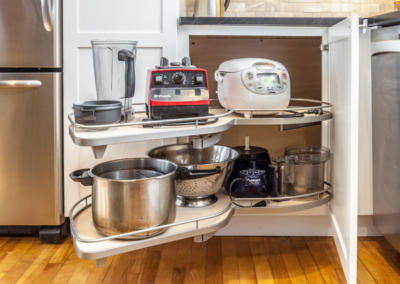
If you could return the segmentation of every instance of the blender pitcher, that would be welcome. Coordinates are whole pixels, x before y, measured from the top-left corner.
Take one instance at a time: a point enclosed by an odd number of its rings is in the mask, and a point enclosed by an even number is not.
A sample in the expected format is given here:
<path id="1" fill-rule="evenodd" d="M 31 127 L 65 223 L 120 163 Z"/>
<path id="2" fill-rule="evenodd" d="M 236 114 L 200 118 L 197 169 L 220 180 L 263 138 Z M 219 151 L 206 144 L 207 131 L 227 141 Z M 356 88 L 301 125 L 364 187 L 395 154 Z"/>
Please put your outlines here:
<path id="1" fill-rule="evenodd" d="M 122 115 L 125 122 L 131 121 L 134 117 L 132 105 L 132 99 L 134 95 L 135 87 L 135 66 L 137 47 L 137 41 L 117 40 L 91 40 L 92 45 L 96 90 L 98 100 L 120 100 L 123 105 Z"/>

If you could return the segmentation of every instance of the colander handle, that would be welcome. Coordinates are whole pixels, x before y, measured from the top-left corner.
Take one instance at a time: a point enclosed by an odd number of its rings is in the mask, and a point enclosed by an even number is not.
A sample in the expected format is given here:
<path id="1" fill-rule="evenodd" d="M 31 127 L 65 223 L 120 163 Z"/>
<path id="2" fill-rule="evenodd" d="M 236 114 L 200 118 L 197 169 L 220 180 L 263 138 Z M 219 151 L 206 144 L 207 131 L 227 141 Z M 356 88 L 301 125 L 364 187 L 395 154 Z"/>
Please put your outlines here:
<path id="1" fill-rule="evenodd" d="M 183 180 L 187 180 L 200 178 L 216 174 L 219 174 L 221 171 L 221 167 L 218 166 L 214 169 L 206 170 L 189 170 L 186 168 L 179 168 L 177 172 L 177 175 L 178 179 Z"/>
<path id="2" fill-rule="evenodd" d="M 85 186 L 91 186 L 93 183 L 93 178 L 89 176 L 88 172 L 91 169 L 87 168 L 86 169 L 82 169 L 71 172 L 69 176 L 73 181 L 78 182 Z"/>

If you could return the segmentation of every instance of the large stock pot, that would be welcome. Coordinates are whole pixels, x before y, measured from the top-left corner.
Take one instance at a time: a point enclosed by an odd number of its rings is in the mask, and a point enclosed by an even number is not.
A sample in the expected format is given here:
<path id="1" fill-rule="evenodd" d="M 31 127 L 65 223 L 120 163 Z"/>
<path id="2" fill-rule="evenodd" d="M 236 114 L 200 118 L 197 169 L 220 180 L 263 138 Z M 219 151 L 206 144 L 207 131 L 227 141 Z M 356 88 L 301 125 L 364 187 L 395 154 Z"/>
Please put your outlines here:
<path id="1" fill-rule="evenodd" d="M 97 231 L 103 235 L 108 236 L 131 232 L 137 230 L 145 229 L 174 222 L 176 214 L 176 209 L 175 202 L 176 196 L 174 183 L 176 178 L 178 166 L 171 162 L 159 159 L 141 158 L 133 158 L 131 159 L 125 159 L 115 160 L 96 165 L 90 169 L 84 169 L 72 172 L 70 176 L 74 181 L 79 182 L 86 186 L 92 186 L 92 205 L 93 223 Z M 137 235 L 126 236 L 122 239 L 140 239 L 158 235 L 167 229 L 160 229 Z"/>

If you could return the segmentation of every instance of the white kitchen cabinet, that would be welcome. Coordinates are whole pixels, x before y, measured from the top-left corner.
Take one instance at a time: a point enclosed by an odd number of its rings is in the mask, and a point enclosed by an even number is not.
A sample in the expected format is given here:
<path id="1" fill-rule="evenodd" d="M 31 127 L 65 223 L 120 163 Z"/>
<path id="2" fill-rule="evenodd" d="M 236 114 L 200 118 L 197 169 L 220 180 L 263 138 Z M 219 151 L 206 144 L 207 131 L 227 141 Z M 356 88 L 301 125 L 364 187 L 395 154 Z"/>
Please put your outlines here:
<path id="1" fill-rule="evenodd" d="M 72 0 L 64 2 L 64 107 L 65 207 L 67 215 L 73 203 L 90 192 L 90 188 L 81 188 L 69 179 L 68 174 L 77 169 L 92 166 L 107 160 L 136 156 L 144 156 L 148 149 L 167 143 L 175 143 L 174 137 L 182 135 L 157 136 L 159 129 L 149 134 L 148 140 L 129 138 L 129 135 L 137 137 L 131 128 L 123 130 L 124 140 L 115 139 L 116 135 L 91 133 L 72 135 L 76 144 L 95 136 L 103 137 L 109 135 L 108 146 L 104 158 L 95 160 L 89 147 L 78 147 L 70 137 L 68 116 L 74 101 L 95 99 L 95 91 L 90 40 L 97 38 L 138 40 L 137 86 L 134 103 L 144 102 L 146 70 L 157 64 L 160 56 L 166 56 L 172 60 L 183 58 L 189 54 L 189 35 L 306 36 L 322 36 L 322 44 L 329 45 L 329 51 L 322 51 L 322 100 L 332 103 L 333 120 L 323 122 L 322 133 L 322 144 L 332 149 L 333 157 L 331 164 L 330 179 L 333 189 L 333 198 L 327 205 L 296 212 L 276 213 L 281 211 L 246 211 L 238 209 L 220 217 L 217 228 L 205 223 L 202 231 L 197 231 L 194 224 L 187 224 L 189 233 L 181 234 L 172 228 L 164 235 L 144 241 L 109 241 L 105 244 L 99 243 L 87 245 L 75 242 L 78 254 L 82 258 L 97 259 L 99 264 L 104 257 L 126 251 L 192 236 L 201 241 L 206 239 L 227 223 L 234 214 L 241 215 L 230 226 L 221 230 L 219 234 L 244 235 L 239 220 L 245 219 L 249 234 L 280 235 L 333 235 L 348 283 L 356 283 L 357 245 L 357 215 L 372 215 L 371 182 L 371 146 L 368 141 L 370 133 L 370 88 L 369 33 L 363 34 L 356 15 L 330 28 L 320 27 L 206 26 L 178 26 L 179 1 L 155 0 L 143 2 L 124 0 L 127 9 L 119 14 L 121 5 L 113 6 L 110 1 L 84 1 Z M 95 238 L 96 234 L 80 222 L 76 227 L 86 238 Z M 85 211 L 76 220 L 90 220 L 89 211 Z M 294 218 L 305 227 L 292 226 Z M 192 209 L 181 209 L 189 214 L 196 215 Z M 251 226 L 263 228 L 257 232 L 251 231 Z M 131 5 L 135 5 L 133 15 L 128 12 Z M 109 252 L 105 254 L 94 254 L 100 250 Z M 93 4 L 98 8 L 93 16 Z M 360 54 L 367 57 L 360 61 Z M 217 131 L 224 131 L 224 125 Z M 274 218 L 265 218 L 266 214 Z"/>

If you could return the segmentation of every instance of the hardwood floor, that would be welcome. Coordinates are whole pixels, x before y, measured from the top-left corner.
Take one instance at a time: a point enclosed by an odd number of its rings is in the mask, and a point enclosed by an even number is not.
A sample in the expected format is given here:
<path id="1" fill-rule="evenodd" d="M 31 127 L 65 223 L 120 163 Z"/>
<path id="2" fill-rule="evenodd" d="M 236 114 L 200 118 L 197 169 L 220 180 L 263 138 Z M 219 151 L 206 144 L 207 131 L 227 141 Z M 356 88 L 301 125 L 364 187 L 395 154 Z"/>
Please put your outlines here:
<path id="1" fill-rule="evenodd" d="M 0 237 L 0 283 L 73 283 L 154 283 L 158 284 L 171 283 L 175 284 L 184 283 L 214 284 L 219 283 L 233 284 L 302 283 L 346 283 L 345 278 L 335 246 L 332 238 L 322 237 L 214 237 L 205 243 L 194 243 L 192 239 L 187 239 L 119 255 L 108 258 L 104 268 L 96 268 L 94 262 L 77 258 L 70 238 L 58 245 L 42 244 L 34 237 Z M 400 283 L 400 254 L 383 238 L 358 238 L 358 283 Z"/>

